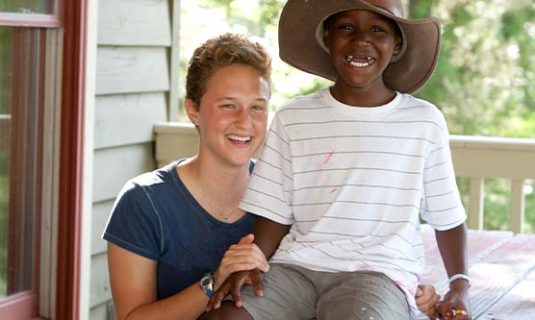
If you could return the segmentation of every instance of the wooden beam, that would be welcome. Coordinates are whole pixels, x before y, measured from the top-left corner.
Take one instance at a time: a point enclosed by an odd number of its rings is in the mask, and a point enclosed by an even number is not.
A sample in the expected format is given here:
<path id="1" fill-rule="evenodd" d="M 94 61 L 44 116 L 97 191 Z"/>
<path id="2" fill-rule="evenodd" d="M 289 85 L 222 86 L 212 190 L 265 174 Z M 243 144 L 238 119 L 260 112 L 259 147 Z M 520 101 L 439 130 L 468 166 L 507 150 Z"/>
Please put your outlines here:
<path id="1" fill-rule="evenodd" d="M 484 178 L 470 178 L 469 196 L 468 217 L 468 227 L 472 229 L 483 230 L 483 222 L 484 200 Z"/>
<path id="2" fill-rule="evenodd" d="M 523 190 L 524 186 L 524 179 L 513 179 L 511 182 L 511 192 L 510 199 L 511 197 L 510 218 L 510 222 L 512 231 L 516 233 L 522 233 L 524 224 L 524 215 L 525 199 Z"/>

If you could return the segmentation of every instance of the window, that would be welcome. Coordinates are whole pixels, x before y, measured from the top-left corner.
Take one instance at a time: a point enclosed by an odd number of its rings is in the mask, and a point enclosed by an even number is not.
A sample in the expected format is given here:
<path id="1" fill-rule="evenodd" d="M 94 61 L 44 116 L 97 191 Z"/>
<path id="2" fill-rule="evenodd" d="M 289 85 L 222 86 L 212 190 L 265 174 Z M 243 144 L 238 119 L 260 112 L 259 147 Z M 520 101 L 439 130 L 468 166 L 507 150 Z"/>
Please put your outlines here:
<path id="1" fill-rule="evenodd" d="M 66 65 L 65 60 L 75 65 L 78 60 L 73 56 L 83 56 L 71 48 L 81 49 L 73 45 L 83 31 L 69 32 L 69 38 L 63 36 L 71 25 L 82 24 L 73 16 L 60 24 L 58 0 L 2 0 L 0 4 L 0 319 L 29 319 L 39 316 L 45 318 L 70 318 L 68 309 L 77 308 L 72 302 L 76 297 L 72 282 L 76 277 L 71 269 L 73 259 L 68 247 L 62 247 L 55 239 L 66 236 L 66 240 L 74 239 L 67 229 L 74 227 L 70 217 L 59 223 L 61 212 L 68 210 L 75 216 L 80 212 L 72 209 L 72 203 L 77 204 L 76 199 L 66 203 L 60 189 L 76 180 L 69 173 L 71 166 L 66 165 L 65 173 L 59 174 L 60 164 L 78 158 L 77 145 L 62 147 L 64 136 L 75 136 L 79 123 L 75 117 L 81 105 L 73 102 L 80 98 L 80 91 L 76 89 L 78 70 Z M 64 9 L 79 13 L 83 12 L 81 0 L 69 1 Z M 64 57 L 67 48 L 74 53 Z M 63 121 L 64 115 L 74 121 Z M 63 103 L 68 103 L 70 108 L 64 108 Z M 67 83 L 71 90 L 64 89 Z"/>

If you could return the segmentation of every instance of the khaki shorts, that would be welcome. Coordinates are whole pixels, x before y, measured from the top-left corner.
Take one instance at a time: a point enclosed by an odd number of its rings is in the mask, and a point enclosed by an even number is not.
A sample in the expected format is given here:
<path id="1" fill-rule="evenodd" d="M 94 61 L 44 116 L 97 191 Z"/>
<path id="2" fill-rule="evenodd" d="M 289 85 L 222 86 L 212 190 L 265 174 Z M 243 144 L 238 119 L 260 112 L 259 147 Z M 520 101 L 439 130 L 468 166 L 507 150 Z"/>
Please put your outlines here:
<path id="1" fill-rule="evenodd" d="M 376 272 L 343 272 L 335 273 L 314 271 L 291 265 L 273 263 L 268 273 L 264 274 L 263 280 L 264 292 L 264 297 L 257 297 L 254 293 L 251 286 L 247 286 L 242 293 L 243 306 L 255 320 L 308 320 L 312 319 L 327 320 L 360 319 L 371 320 L 398 320 L 409 319 L 409 307 L 404 293 L 396 286 L 394 282 L 384 275 Z"/>

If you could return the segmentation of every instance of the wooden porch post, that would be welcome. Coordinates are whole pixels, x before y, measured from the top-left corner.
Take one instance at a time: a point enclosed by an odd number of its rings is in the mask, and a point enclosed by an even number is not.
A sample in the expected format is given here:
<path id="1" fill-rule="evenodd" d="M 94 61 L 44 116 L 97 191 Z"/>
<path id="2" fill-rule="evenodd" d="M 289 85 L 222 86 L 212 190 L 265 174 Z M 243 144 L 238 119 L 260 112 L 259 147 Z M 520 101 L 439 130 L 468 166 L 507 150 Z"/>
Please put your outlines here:
<path id="1" fill-rule="evenodd" d="M 82 198 L 83 194 L 82 185 L 83 151 L 83 119 L 85 87 L 86 15 L 87 0 L 63 1 L 64 42 L 63 59 L 61 117 L 60 160 L 58 230 L 58 256 L 56 314 L 56 319 L 78 319 L 80 314 L 79 305 L 80 292 L 81 230 Z"/>

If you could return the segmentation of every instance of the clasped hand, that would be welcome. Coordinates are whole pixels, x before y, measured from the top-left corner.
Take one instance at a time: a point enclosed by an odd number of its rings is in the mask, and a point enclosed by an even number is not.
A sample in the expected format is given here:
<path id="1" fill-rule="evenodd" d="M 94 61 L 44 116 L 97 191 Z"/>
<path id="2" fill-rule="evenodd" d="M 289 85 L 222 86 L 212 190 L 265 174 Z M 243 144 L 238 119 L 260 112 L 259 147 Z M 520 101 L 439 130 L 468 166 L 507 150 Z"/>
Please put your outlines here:
<path id="1" fill-rule="evenodd" d="M 236 307 L 241 307 L 242 305 L 240 290 L 245 285 L 251 285 L 254 291 L 257 296 L 263 296 L 262 274 L 258 268 L 253 270 L 249 270 L 237 272 L 228 277 L 224 283 L 222 284 L 211 298 L 207 306 L 207 311 L 219 308 L 224 298 L 229 294 L 231 295 Z"/>
<path id="2" fill-rule="evenodd" d="M 438 304 L 436 309 L 438 319 L 451 320 L 467 320 L 471 319 L 471 315 L 467 288 L 461 288 L 453 287 L 445 296 L 443 301 Z"/>
<path id="3" fill-rule="evenodd" d="M 214 275 L 215 281 L 215 288 L 217 291 L 210 301 L 208 309 L 216 302 L 218 308 L 223 298 L 231 291 L 234 298 L 239 300 L 239 292 L 243 284 L 249 284 L 261 288 L 261 283 L 260 272 L 267 272 L 269 269 L 269 264 L 263 253 L 254 242 L 254 234 L 248 234 L 240 239 L 239 243 L 233 245 L 226 251 L 218 268 Z M 234 279 L 243 274 L 247 274 L 250 272 L 255 275 L 247 277 L 247 279 L 238 281 Z"/>

